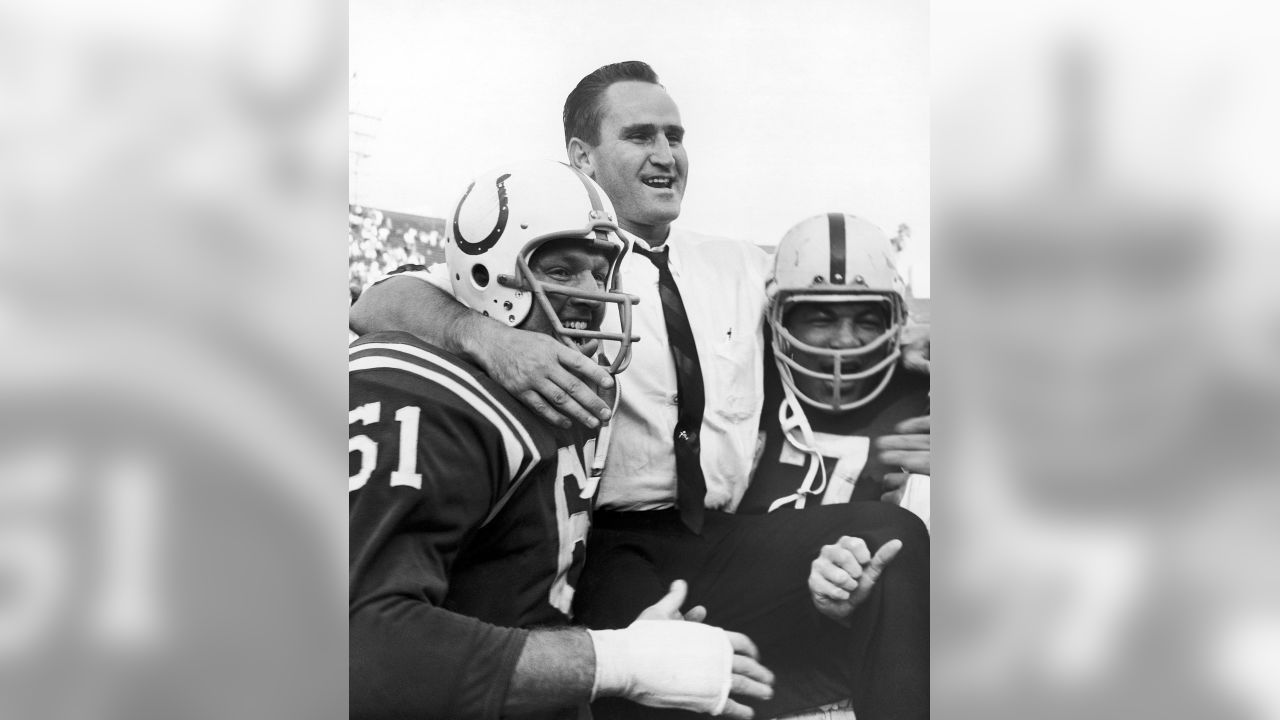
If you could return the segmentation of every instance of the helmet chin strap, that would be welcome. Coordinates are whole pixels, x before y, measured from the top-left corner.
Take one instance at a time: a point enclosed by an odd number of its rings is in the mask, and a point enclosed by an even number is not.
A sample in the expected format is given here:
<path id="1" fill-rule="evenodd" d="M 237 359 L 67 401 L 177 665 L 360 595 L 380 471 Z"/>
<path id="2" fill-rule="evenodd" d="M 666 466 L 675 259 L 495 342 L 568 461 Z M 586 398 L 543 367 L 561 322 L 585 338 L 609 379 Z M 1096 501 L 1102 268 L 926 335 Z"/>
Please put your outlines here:
<path id="1" fill-rule="evenodd" d="M 784 383 L 785 398 L 779 407 L 779 423 L 786 441 L 809 458 L 808 467 L 805 477 L 796 492 L 776 500 L 769 506 L 768 513 L 793 503 L 797 509 L 804 509 L 808 496 L 821 496 L 827 487 L 828 475 L 825 465 L 825 461 L 817 447 L 817 443 L 802 405 L 789 385 Z M 821 480 L 815 489 L 814 482 L 820 472 Z"/>
<path id="2" fill-rule="evenodd" d="M 582 498 L 589 498 L 594 497 L 603 474 L 603 470 L 607 460 L 608 451 L 613 427 L 610 421 L 602 421 L 595 440 L 596 444 L 587 482 L 582 492 Z M 603 397 L 610 406 L 612 418 L 618 411 L 620 395 L 619 388 L 620 379 L 614 375 L 614 384 L 612 388 L 598 388 L 598 390 L 609 397 Z M 608 368 L 609 363 L 606 357 L 601 352 L 597 357 L 597 363 Z"/>

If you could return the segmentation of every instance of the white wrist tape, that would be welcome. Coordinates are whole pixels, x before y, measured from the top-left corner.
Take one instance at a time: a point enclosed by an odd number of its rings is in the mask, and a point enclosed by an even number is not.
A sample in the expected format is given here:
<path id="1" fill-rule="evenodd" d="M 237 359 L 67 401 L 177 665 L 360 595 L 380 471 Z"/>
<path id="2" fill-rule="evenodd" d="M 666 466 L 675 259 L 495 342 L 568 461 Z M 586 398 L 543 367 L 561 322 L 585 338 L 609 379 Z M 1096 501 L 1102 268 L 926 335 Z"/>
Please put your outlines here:
<path id="1" fill-rule="evenodd" d="M 673 708 L 717 715 L 722 713 L 727 703 L 732 679 L 733 648 L 726 633 L 720 628 L 679 620 L 638 620 L 624 630 L 588 631 L 595 648 L 596 666 L 592 697 L 620 696 L 650 707 Z"/>

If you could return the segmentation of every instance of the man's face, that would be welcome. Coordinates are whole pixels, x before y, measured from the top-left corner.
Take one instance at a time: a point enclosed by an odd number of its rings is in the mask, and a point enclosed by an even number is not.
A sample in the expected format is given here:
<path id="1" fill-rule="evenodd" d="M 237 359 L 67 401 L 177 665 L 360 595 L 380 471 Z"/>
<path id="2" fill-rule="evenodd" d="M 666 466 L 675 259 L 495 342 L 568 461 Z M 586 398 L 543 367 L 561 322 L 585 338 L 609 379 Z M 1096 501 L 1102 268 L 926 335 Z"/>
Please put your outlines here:
<path id="1" fill-rule="evenodd" d="M 605 112 L 601 123 L 599 144 L 589 150 L 590 168 L 583 168 L 609 194 L 623 227 L 648 239 L 665 240 L 666 228 L 679 216 L 689 161 L 683 144 L 684 130 L 677 107 L 663 88 L 654 84 L 636 81 L 625 81 L 610 85 L 604 96 Z"/>
<path id="2" fill-rule="evenodd" d="M 531 272 L 539 281 L 578 289 L 600 291 L 605 290 L 611 263 L 605 252 L 587 247 L 581 239 L 562 240 L 548 241 L 536 251 L 529 262 Z M 605 313 L 604 302 L 548 292 L 547 297 L 555 313 L 564 327 L 574 329 L 599 330 Z M 519 328 L 555 336 L 554 326 L 536 302 L 529 315 Z M 596 351 L 600 341 L 592 339 L 575 343 L 583 353 L 591 357 Z"/>
<path id="3" fill-rule="evenodd" d="M 806 302 L 797 304 L 787 311 L 782 323 L 800 342 L 823 349 L 845 350 L 862 347 L 876 340 L 888 330 L 886 309 L 883 304 L 872 302 Z M 797 388 L 807 396 L 825 402 L 836 402 L 836 385 L 833 380 L 809 377 L 796 372 L 794 377 Z M 887 343 L 861 357 L 842 359 L 841 374 L 845 376 L 873 366 L 887 355 L 891 346 Z M 830 374 L 834 371 L 835 361 L 833 357 L 810 354 L 797 350 L 792 353 L 792 358 L 807 369 Z M 846 379 L 840 383 L 840 397 L 842 402 L 860 396 L 866 387 L 879 379 L 877 374 L 859 381 Z"/>

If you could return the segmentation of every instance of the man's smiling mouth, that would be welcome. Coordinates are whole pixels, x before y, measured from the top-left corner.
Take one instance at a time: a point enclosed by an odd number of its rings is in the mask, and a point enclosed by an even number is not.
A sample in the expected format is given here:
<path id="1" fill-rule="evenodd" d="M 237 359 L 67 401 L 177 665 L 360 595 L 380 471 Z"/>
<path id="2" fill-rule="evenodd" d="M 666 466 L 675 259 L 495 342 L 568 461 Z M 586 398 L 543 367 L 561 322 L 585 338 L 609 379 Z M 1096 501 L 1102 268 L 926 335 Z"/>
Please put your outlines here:
<path id="1" fill-rule="evenodd" d="M 641 180 L 647 186 L 659 189 L 672 189 L 674 184 L 674 179 L 670 177 L 652 177 Z"/>

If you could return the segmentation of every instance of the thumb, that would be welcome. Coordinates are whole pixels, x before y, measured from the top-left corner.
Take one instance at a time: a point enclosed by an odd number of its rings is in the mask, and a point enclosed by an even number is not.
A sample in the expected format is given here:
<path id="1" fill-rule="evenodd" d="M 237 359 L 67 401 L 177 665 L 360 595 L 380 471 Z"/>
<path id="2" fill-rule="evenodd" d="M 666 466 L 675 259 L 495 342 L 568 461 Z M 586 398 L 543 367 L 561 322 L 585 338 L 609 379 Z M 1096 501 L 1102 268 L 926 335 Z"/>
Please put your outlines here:
<path id="1" fill-rule="evenodd" d="M 896 556 L 903 547 L 902 541 L 894 538 L 881 546 L 863 570 L 856 589 L 850 597 L 850 604 L 855 607 L 863 602 L 870 594 L 883 570 Z"/>
<path id="2" fill-rule="evenodd" d="M 674 617 L 680 617 L 680 609 L 684 604 L 686 600 L 688 592 L 688 586 L 686 581 L 682 580 L 675 580 L 672 583 L 667 594 L 660 600 L 652 606 L 652 609 L 657 610 L 665 614 L 669 614 Z"/>
<path id="3" fill-rule="evenodd" d="M 885 543 L 873 556 L 865 569 L 862 578 L 869 583 L 874 583 L 884 569 L 896 556 L 903 547 L 902 540 L 894 539 Z"/>

